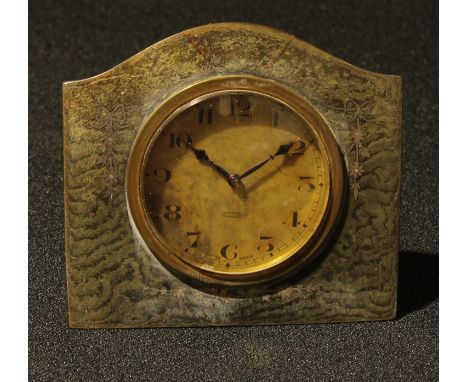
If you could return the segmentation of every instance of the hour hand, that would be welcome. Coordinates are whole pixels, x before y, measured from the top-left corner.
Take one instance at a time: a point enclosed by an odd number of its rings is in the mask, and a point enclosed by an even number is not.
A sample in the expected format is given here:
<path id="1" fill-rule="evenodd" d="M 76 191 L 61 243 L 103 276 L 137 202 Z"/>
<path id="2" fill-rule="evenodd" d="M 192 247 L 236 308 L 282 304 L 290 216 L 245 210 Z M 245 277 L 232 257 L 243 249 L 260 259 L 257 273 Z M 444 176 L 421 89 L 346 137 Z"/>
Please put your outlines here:
<path id="1" fill-rule="evenodd" d="M 248 170 L 241 175 L 240 174 L 240 179 L 242 179 L 246 177 L 256 171 L 262 167 L 271 160 L 273 160 L 276 156 L 283 155 L 291 154 L 291 151 L 293 151 L 299 142 L 299 144 L 302 149 L 303 145 L 303 141 L 302 141 L 298 138 L 286 144 L 280 145 L 277 150 L 275 154 L 271 155 L 270 156 L 270 157 L 258 163 Z"/>
<path id="2" fill-rule="evenodd" d="M 220 166 L 210 159 L 205 150 L 199 149 L 196 148 L 192 146 L 191 142 L 184 142 L 186 141 L 182 142 L 185 143 L 188 148 L 193 152 L 198 160 L 202 163 L 204 163 L 208 165 L 224 178 L 230 183 L 231 182 L 230 177 L 231 179 L 231 175 L 225 170 Z"/>

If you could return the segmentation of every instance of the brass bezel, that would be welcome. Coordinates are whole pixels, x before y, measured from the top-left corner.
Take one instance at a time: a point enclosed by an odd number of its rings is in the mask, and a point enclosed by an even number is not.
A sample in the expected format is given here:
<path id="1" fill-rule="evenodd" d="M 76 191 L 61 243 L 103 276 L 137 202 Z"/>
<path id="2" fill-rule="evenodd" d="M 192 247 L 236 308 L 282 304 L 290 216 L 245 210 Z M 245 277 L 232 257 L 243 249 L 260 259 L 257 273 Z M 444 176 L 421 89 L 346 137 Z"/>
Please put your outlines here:
<path id="1" fill-rule="evenodd" d="M 323 118 L 307 100 L 284 85 L 274 81 L 252 75 L 226 75 L 207 79 L 194 83 L 177 92 L 165 100 L 150 116 L 137 134 L 128 159 L 125 188 L 129 215 L 136 234 L 140 236 L 150 251 L 171 271 L 185 280 L 199 282 L 204 284 L 235 287 L 267 285 L 278 282 L 297 272 L 310 260 L 315 257 L 331 233 L 340 215 L 344 186 L 344 174 L 341 154 L 335 138 Z M 330 191 L 327 209 L 317 230 L 306 244 L 299 248 L 289 249 L 293 253 L 286 260 L 269 268 L 256 272 L 233 274 L 225 274 L 197 268 L 181 260 L 158 235 L 145 212 L 140 188 L 141 184 L 140 180 L 145 157 L 154 135 L 174 113 L 194 100 L 204 96 L 224 91 L 248 91 L 267 96 L 285 104 L 305 121 L 318 137 L 321 144 L 326 152 L 330 176 Z"/>

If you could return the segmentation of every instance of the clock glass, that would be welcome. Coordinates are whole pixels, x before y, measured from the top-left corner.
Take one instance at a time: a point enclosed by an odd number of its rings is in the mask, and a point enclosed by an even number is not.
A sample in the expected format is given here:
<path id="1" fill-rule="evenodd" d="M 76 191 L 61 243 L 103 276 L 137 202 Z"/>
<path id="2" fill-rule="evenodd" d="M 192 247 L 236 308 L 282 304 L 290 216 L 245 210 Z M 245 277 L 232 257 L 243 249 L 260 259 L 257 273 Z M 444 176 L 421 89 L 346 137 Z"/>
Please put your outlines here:
<path id="1" fill-rule="evenodd" d="M 156 240 L 160 246 L 156 251 L 182 264 L 189 274 L 200 272 L 222 280 L 255 279 L 255 275 L 265 274 L 281 265 L 294 263 L 294 257 L 319 235 L 327 220 L 331 202 L 332 179 L 329 153 L 317 128 L 286 104 L 278 99 L 255 91 L 228 91 L 224 90 L 197 97 L 179 107 L 160 125 L 151 127 L 153 131 L 144 149 L 138 176 L 141 205 L 146 223 L 150 228 L 152 241 Z"/>

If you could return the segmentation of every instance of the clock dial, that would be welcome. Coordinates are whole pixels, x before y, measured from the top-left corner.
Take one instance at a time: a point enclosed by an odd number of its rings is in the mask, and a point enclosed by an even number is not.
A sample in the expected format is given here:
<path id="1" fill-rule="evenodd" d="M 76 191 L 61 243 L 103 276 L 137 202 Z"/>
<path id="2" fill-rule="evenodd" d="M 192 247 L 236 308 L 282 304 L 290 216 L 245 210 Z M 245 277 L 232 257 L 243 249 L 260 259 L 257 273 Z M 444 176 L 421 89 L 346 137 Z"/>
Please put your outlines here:
<path id="1" fill-rule="evenodd" d="M 329 204 L 331 186 L 329 163 L 323 145 L 314 129 L 289 107 L 279 101 L 258 93 L 245 91 L 216 93 L 196 99 L 175 112 L 168 121 L 154 133 L 143 160 L 140 185 L 143 208 L 155 232 L 179 259 L 194 268 L 220 274 L 246 274 L 268 269 L 290 258 L 316 234 L 323 223 Z"/>

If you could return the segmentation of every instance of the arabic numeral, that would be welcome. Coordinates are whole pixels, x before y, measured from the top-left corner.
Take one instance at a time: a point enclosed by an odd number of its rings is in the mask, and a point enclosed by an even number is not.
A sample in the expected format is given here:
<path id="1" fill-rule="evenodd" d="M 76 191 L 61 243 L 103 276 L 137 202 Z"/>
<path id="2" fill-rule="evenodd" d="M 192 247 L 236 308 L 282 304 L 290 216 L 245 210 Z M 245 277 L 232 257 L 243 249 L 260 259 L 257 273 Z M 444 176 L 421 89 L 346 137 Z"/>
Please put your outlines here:
<path id="1" fill-rule="evenodd" d="M 165 209 L 167 212 L 163 215 L 166 219 L 171 220 L 179 220 L 181 217 L 180 210 L 181 212 L 181 207 L 177 205 L 167 205 L 166 204 Z"/>
<path id="2" fill-rule="evenodd" d="M 172 133 L 170 133 L 169 138 L 169 148 L 182 147 L 192 143 L 192 139 L 191 136 L 185 133 L 178 134 Z"/>

